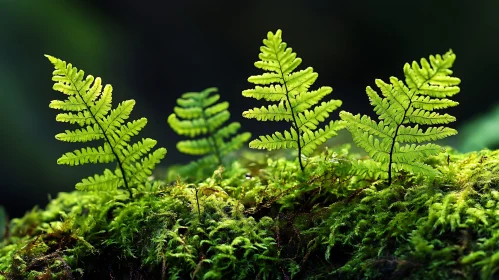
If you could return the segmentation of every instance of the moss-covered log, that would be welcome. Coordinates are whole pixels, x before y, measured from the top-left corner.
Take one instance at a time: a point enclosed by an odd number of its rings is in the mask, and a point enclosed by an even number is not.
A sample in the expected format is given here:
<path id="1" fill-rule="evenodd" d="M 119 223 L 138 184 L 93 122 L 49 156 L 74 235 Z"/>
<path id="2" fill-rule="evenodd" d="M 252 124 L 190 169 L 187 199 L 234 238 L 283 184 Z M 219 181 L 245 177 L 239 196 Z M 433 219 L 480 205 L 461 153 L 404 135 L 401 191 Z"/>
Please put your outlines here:
<path id="1" fill-rule="evenodd" d="M 462 155 L 452 152 L 428 159 L 426 163 L 434 167 L 441 174 L 431 180 L 409 174 L 399 174 L 389 187 L 372 168 L 374 163 L 349 152 L 348 147 L 342 147 L 308 159 L 307 173 L 302 173 L 296 161 L 264 159 L 249 165 L 243 156 L 227 171 L 219 171 L 199 184 L 189 184 L 180 180 L 169 184 L 153 180 L 137 190 L 134 200 L 129 200 L 126 191 L 84 193 L 80 192 L 62 193 L 43 210 L 35 208 L 23 217 L 10 221 L 6 237 L 0 244 L 0 279 L 132 279 L 441 279 L 492 279 L 499 276 L 499 171 L 499 152 L 484 151 Z"/>

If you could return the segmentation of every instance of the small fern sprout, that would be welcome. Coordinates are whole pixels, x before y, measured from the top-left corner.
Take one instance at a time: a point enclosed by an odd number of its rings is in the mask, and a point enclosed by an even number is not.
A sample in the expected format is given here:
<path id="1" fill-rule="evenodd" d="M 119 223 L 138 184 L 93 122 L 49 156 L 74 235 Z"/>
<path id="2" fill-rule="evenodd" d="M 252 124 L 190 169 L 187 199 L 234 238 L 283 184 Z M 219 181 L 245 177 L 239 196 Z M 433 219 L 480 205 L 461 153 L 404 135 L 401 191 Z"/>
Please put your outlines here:
<path id="1" fill-rule="evenodd" d="M 305 170 L 301 157 L 311 155 L 317 147 L 333 136 L 337 135 L 337 131 L 344 127 L 341 121 L 331 121 L 323 128 L 318 128 L 319 124 L 327 119 L 330 113 L 343 104 L 340 100 L 331 100 L 317 104 L 321 99 L 332 92 L 332 88 L 325 86 L 313 91 L 308 91 L 319 75 L 310 67 L 299 71 L 295 71 L 302 61 L 282 39 L 282 31 L 278 29 L 276 33 L 268 32 L 267 39 L 262 40 L 264 45 L 260 48 L 259 61 L 255 62 L 255 66 L 266 71 L 263 75 L 250 76 L 248 81 L 257 85 L 262 85 L 242 92 L 243 96 L 255 98 L 277 103 L 267 107 L 255 108 L 243 112 L 243 117 L 256 119 L 260 121 L 283 121 L 291 123 L 291 129 L 283 132 L 276 132 L 271 135 L 261 136 L 248 144 L 250 148 L 273 150 L 291 148 L 298 150 L 298 158 L 301 170 Z"/>
<path id="2" fill-rule="evenodd" d="M 126 122 L 135 104 L 135 100 L 128 100 L 121 103 L 112 111 L 112 86 L 106 84 L 103 88 L 101 78 L 88 75 L 85 79 L 83 71 L 57 58 L 47 55 L 46 56 L 55 67 L 52 80 L 54 81 L 53 89 L 67 95 L 67 100 L 52 100 L 48 107 L 67 112 L 57 114 L 56 120 L 60 122 L 67 122 L 71 124 L 77 124 L 82 128 L 57 134 L 54 138 L 66 142 L 87 142 L 97 140 L 103 140 L 103 145 L 98 147 L 88 147 L 63 154 L 58 160 L 57 164 L 76 165 L 91 163 L 107 163 L 116 162 L 118 167 L 113 171 L 106 168 L 102 174 L 89 177 L 76 184 L 76 189 L 86 191 L 108 191 L 123 187 L 132 195 L 132 189 L 144 184 L 154 168 L 166 154 L 166 149 L 160 148 L 150 153 L 158 141 L 146 137 L 134 144 L 129 144 L 131 137 L 137 135 L 147 123 L 147 118 Z"/>
<path id="3" fill-rule="evenodd" d="M 458 106 L 458 102 L 446 99 L 460 92 L 459 84 L 461 79 L 449 76 L 452 74 L 451 68 L 456 57 L 452 50 L 442 55 L 430 56 L 429 61 L 423 58 L 419 64 L 415 61 L 411 64 L 406 63 L 403 69 L 406 83 L 394 77 L 390 77 L 390 83 L 377 79 L 376 84 L 381 91 L 383 98 L 379 96 L 375 90 L 368 86 L 366 91 L 374 110 L 379 116 L 379 123 L 364 115 L 354 115 L 344 111 L 340 112 L 340 117 L 347 122 L 347 128 L 352 134 L 354 142 L 360 147 L 367 151 L 371 158 L 378 162 L 388 175 L 388 184 L 391 185 L 393 172 L 403 170 L 433 177 L 437 172 L 430 166 L 421 162 L 428 157 L 436 155 L 443 151 L 442 147 L 432 143 L 418 144 L 424 142 L 430 142 L 456 134 L 456 130 L 448 127 L 435 125 L 446 124 L 455 121 L 455 117 L 448 114 L 441 114 L 432 111 Z"/>
<path id="4" fill-rule="evenodd" d="M 208 88 L 200 92 L 192 92 L 184 93 L 181 97 L 177 99 L 177 105 L 174 109 L 174 113 L 169 116 L 168 122 L 172 129 L 178 134 L 193 138 L 203 135 L 205 136 L 196 139 L 179 141 L 176 148 L 181 152 L 187 154 L 205 156 L 184 168 L 188 174 L 187 170 L 217 165 L 223 165 L 223 159 L 229 153 L 240 148 L 252 135 L 248 132 L 237 134 L 237 132 L 240 128 L 240 124 L 236 122 L 225 124 L 230 119 L 230 114 L 228 110 L 229 105 L 228 101 L 217 103 L 220 98 L 220 94 L 212 94 L 217 92 L 217 88 Z"/>

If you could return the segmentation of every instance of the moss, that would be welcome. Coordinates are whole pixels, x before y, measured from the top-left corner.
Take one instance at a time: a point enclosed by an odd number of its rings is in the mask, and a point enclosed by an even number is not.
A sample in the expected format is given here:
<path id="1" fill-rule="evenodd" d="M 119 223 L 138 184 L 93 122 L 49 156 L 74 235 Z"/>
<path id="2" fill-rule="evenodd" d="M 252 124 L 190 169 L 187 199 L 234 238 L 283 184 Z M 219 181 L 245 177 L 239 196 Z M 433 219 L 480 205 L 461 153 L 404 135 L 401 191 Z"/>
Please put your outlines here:
<path id="1" fill-rule="evenodd" d="M 213 176 L 194 184 L 179 179 L 169 184 L 155 179 L 137 189 L 133 201 L 125 191 L 107 192 L 83 192 L 60 193 L 44 210 L 35 208 L 24 216 L 10 221 L 7 237 L 0 244 L 0 279 L 97 279 L 103 275 L 116 279 L 395 279 L 410 277 L 414 279 L 489 279 L 499 276 L 499 164 L 499 152 L 486 150 L 462 155 L 454 151 L 426 160 L 442 174 L 433 179 L 402 173 L 388 186 L 381 173 L 373 171 L 374 163 L 350 152 L 347 145 L 307 159 L 306 173 L 302 173 L 298 163 L 284 158 L 272 159 L 250 154 L 242 157 L 226 170 L 217 170 Z"/>

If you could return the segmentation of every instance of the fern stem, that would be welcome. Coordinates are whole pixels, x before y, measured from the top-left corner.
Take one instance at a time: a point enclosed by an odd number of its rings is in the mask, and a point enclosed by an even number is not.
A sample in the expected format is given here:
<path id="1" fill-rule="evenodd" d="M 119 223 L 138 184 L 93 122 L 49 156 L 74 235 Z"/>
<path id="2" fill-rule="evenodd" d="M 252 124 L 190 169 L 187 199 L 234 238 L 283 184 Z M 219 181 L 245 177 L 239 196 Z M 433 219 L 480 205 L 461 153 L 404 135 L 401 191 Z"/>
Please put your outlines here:
<path id="1" fill-rule="evenodd" d="M 286 83 L 284 82 L 284 84 L 286 92 L 286 96 L 289 106 L 293 119 L 293 123 L 292 128 L 294 127 L 296 130 L 297 135 L 298 153 L 298 158 L 300 166 L 302 173 L 304 170 L 304 166 L 302 162 L 302 160 L 301 153 L 302 155 L 301 149 L 302 151 L 301 142 L 301 134 L 297 124 L 296 118 L 292 107 L 291 104 Z M 281 71 L 281 75 L 284 81 L 284 77 Z"/>
<path id="2" fill-rule="evenodd" d="M 396 138 L 398 133 L 398 131 L 406 116 L 406 114 L 409 108 L 412 101 L 413 100 L 411 100 L 407 109 L 405 109 L 403 117 L 401 123 L 397 125 L 394 135 L 392 139 L 392 144 L 390 150 L 389 156 L 388 175 L 388 186 L 390 186 L 392 182 L 392 170 L 393 158 L 393 154 L 394 146 L 396 142 Z"/>
<path id="3" fill-rule="evenodd" d="M 198 221 L 200 221 L 201 217 L 200 211 L 200 207 L 198 195 L 198 188 L 195 188 L 195 192 L 197 204 L 198 216 Z"/>
<path id="4" fill-rule="evenodd" d="M 200 104 L 201 109 L 202 107 L 201 113 L 203 120 L 205 124 L 208 129 L 208 137 L 210 140 L 210 145 L 213 147 L 218 166 L 222 165 L 222 162 L 219 148 L 215 138 L 214 139 L 213 133 L 210 128 L 208 124 L 207 118 L 205 114 L 204 107 L 203 109 L 202 104 Z"/>
<path id="5" fill-rule="evenodd" d="M 302 172 L 304 171 L 304 167 L 302 161 L 301 152 L 302 154 L 301 140 L 301 136 L 296 119 L 295 114 L 291 105 L 290 99 L 289 97 L 289 93 L 282 68 L 281 62 L 278 58 L 277 60 L 279 66 L 281 77 L 282 78 L 286 93 L 286 97 L 291 114 L 293 119 L 293 123 L 292 127 L 296 130 L 297 135 L 298 153 L 298 157 L 300 168 Z M 274 51 L 276 55 L 276 59 L 278 56 L 277 50 L 275 48 L 275 43 L 274 46 Z"/>
<path id="6" fill-rule="evenodd" d="M 404 114 L 402 118 L 400 123 L 397 126 L 394 134 L 390 151 L 389 155 L 388 176 L 388 185 L 390 186 L 392 182 L 392 174 L 393 154 L 394 146 L 396 142 L 396 138 L 398 135 L 398 131 L 402 124 L 403 124 L 406 117 L 408 111 L 411 107 L 412 101 L 413 101 L 412 97 L 415 95 L 413 94 L 410 98 L 408 95 L 409 99 L 409 103 L 407 107 L 404 112 Z M 422 83 L 421 82 L 421 86 L 417 87 L 418 92 L 419 91 L 421 87 L 423 85 L 434 77 L 438 71 L 435 71 L 427 80 Z"/>
<path id="7" fill-rule="evenodd" d="M 100 130 L 102 131 L 106 141 L 108 143 L 113 154 L 116 158 L 117 160 L 118 166 L 122 174 L 123 182 L 124 180 L 125 187 L 129 194 L 129 197 L 131 200 L 132 196 L 132 192 L 128 184 L 122 163 L 119 158 L 118 155 L 112 146 L 108 136 L 107 135 L 99 121 L 92 112 L 89 107 L 86 100 L 83 97 L 81 93 L 81 88 L 79 89 L 77 88 L 76 83 L 75 81 L 72 81 L 72 85 L 73 84 L 78 95 L 80 97 L 88 111 L 97 124 Z"/>

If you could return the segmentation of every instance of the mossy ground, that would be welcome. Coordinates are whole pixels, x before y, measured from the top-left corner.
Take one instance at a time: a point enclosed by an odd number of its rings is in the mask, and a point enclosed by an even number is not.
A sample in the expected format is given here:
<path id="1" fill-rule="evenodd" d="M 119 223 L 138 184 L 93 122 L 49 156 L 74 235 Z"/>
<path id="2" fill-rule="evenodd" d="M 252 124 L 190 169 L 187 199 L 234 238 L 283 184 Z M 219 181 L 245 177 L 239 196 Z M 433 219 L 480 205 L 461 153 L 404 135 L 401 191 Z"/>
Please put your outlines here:
<path id="1" fill-rule="evenodd" d="M 219 170 L 201 183 L 191 184 L 179 179 L 169 183 L 152 180 L 137 190 L 132 201 L 123 191 L 101 193 L 63 192 L 43 210 L 35 208 L 23 217 L 10 221 L 8 235 L 0 244 L 0 279 L 405 279 L 499 279 L 499 152 L 484 151 L 462 155 L 451 152 L 427 160 L 442 174 L 432 179 L 406 174 L 398 174 L 391 186 L 387 186 L 382 174 L 370 171 L 373 163 L 349 152 L 346 146 L 307 159 L 306 171 L 302 174 L 295 160 L 265 158 L 246 160 L 244 155 L 225 171 Z"/>

